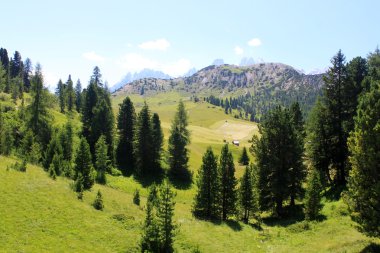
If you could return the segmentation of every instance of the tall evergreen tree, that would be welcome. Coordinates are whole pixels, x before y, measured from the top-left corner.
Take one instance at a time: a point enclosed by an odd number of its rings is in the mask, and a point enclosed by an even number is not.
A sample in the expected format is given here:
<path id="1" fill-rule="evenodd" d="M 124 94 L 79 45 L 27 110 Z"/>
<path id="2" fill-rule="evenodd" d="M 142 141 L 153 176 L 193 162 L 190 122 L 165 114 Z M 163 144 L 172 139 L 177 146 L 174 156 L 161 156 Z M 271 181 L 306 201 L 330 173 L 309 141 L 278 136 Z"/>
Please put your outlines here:
<path id="1" fill-rule="evenodd" d="M 58 133 L 57 132 L 53 134 L 48 145 L 44 155 L 43 166 L 46 171 L 49 169 L 51 163 L 52 163 L 55 154 L 56 155 L 62 155 L 63 152 L 62 149 L 61 143 L 59 139 Z M 56 174 L 57 176 L 60 174 Z"/>
<path id="2" fill-rule="evenodd" d="M 157 113 L 154 113 L 152 117 L 152 131 L 153 151 L 153 156 L 152 158 L 154 166 L 155 167 L 159 170 L 161 169 L 161 154 L 163 143 L 163 138 L 164 138 L 159 117 Z"/>
<path id="3" fill-rule="evenodd" d="M 296 177 L 292 173 L 293 169 L 298 166 L 301 159 L 298 152 L 299 144 L 296 131 L 292 124 L 289 110 L 277 107 L 268 113 L 259 127 L 259 131 L 261 135 L 260 140 L 257 136 L 253 136 L 251 149 L 255 155 L 256 161 L 256 165 L 258 169 L 258 183 L 260 208 L 263 210 L 269 210 L 274 207 L 277 215 L 280 216 L 283 214 L 283 203 L 290 195 L 292 191 L 292 185 L 300 185 L 300 182 L 295 182 Z"/>
<path id="4" fill-rule="evenodd" d="M 23 76 L 23 80 L 25 91 L 29 91 L 31 87 L 31 79 L 33 68 L 33 66 L 31 60 L 28 58 L 27 57 L 24 63 Z"/>
<path id="5" fill-rule="evenodd" d="M 360 98 L 356 117 L 355 118 L 355 128 L 349 139 L 349 144 L 350 155 L 349 160 L 352 166 L 349 176 L 348 183 L 348 196 L 347 200 L 352 219 L 359 224 L 359 230 L 368 235 L 377 237 L 380 236 L 380 149 L 380 102 L 380 76 L 376 76 L 380 71 L 380 65 L 379 63 L 379 68 L 372 71 L 369 91 L 363 94 Z M 380 63 L 380 54 L 379 55 L 378 62 Z"/>
<path id="6" fill-rule="evenodd" d="M 246 147 L 243 147 L 243 149 L 241 155 L 239 159 L 239 163 L 243 165 L 248 165 L 250 160 L 249 159 Z"/>
<path id="7" fill-rule="evenodd" d="M 119 113 L 117 119 L 117 127 L 119 135 L 119 142 L 117 147 L 116 154 L 117 162 L 120 168 L 124 175 L 130 174 L 133 170 L 135 160 L 133 150 L 133 141 L 135 132 L 136 116 L 135 110 L 132 102 L 128 96 L 123 101 L 119 106 Z"/>
<path id="8" fill-rule="evenodd" d="M 190 172 L 188 169 L 188 163 L 189 157 L 188 150 L 186 146 L 190 143 L 190 134 L 187 128 L 188 122 L 188 118 L 183 101 L 181 100 L 179 103 L 178 108 L 173 121 L 170 132 L 168 152 L 169 152 L 169 160 L 168 158 L 170 174 L 175 178 L 184 181 L 191 181 L 191 176 Z"/>
<path id="9" fill-rule="evenodd" d="M 74 179 L 77 180 L 78 178 L 82 178 L 83 185 L 83 189 L 86 190 L 91 188 L 94 183 L 94 172 L 89 144 L 87 143 L 86 139 L 82 137 L 78 148 L 76 154 L 74 170 L 75 172 Z"/>
<path id="10" fill-rule="evenodd" d="M 196 216 L 208 219 L 219 219 L 221 214 L 221 190 L 220 177 L 218 171 L 217 158 L 214 154 L 211 147 L 208 147 L 202 159 L 202 164 L 199 170 L 196 182 L 197 186 L 197 192 L 194 199 L 193 212 Z"/>
<path id="11" fill-rule="evenodd" d="M 0 62 L 0 92 L 3 92 L 5 90 L 7 79 L 6 74 L 7 76 L 7 72 L 3 65 L 1 61 Z"/>
<path id="12" fill-rule="evenodd" d="M 228 148 L 228 144 L 225 144 L 222 149 L 220 158 L 219 167 L 219 171 L 221 182 L 221 195 L 222 219 L 226 221 L 228 217 L 236 213 L 237 192 L 236 189 L 237 181 L 235 177 L 235 168 L 232 155 Z"/>
<path id="13" fill-rule="evenodd" d="M 74 139 L 73 127 L 71 121 L 69 120 L 63 127 L 60 132 L 59 135 L 60 142 L 62 147 L 62 151 L 63 159 L 67 161 L 71 161 L 72 160 L 73 150 L 73 137 Z"/>
<path id="14" fill-rule="evenodd" d="M 171 188 L 170 184 L 165 180 L 163 184 L 159 187 L 159 194 L 160 198 L 157 213 L 158 223 L 159 229 L 160 227 L 161 248 L 160 252 L 173 252 L 173 242 L 174 234 L 176 227 L 173 220 L 175 203 L 174 199 L 176 194 Z"/>
<path id="15" fill-rule="evenodd" d="M 309 176 L 308 176 L 306 192 L 304 201 L 305 209 L 305 216 L 306 220 L 312 220 L 316 219 L 319 214 L 319 213 L 322 208 L 321 200 L 321 196 L 322 186 L 320 180 L 319 173 L 316 169 L 312 169 Z"/>
<path id="16" fill-rule="evenodd" d="M 18 77 L 22 77 L 23 71 L 23 64 L 22 60 L 21 55 L 18 51 L 15 51 L 13 58 L 11 59 L 10 70 L 10 77 L 13 78 Z"/>
<path id="17" fill-rule="evenodd" d="M 82 86 L 80 81 L 78 78 L 78 80 L 75 87 L 75 104 L 77 112 L 81 112 L 82 104 Z"/>
<path id="18" fill-rule="evenodd" d="M 157 219 L 155 202 L 154 201 L 158 202 L 158 199 L 154 199 L 148 198 L 146 210 L 146 215 L 143 227 L 143 233 L 142 235 L 140 245 L 141 243 L 141 251 L 142 253 L 147 252 L 160 252 L 161 244 L 160 231 Z M 154 188 L 151 188 L 150 191 L 149 196 L 153 196 L 151 193 Z"/>
<path id="19" fill-rule="evenodd" d="M 61 80 L 62 79 L 60 79 L 57 85 L 56 91 L 56 95 L 58 96 L 60 111 L 62 113 L 66 112 L 65 111 L 65 106 L 66 102 L 65 95 L 65 87 Z"/>
<path id="20" fill-rule="evenodd" d="M 243 176 L 241 180 L 239 191 L 239 197 L 240 205 L 242 209 L 243 213 L 243 222 L 248 223 L 250 215 L 250 212 L 255 211 L 256 211 L 256 205 L 254 194 L 253 184 L 252 173 L 249 166 L 246 166 Z"/>
<path id="21" fill-rule="evenodd" d="M 148 105 L 145 103 L 138 116 L 134 143 L 135 145 L 134 152 L 136 160 L 136 167 L 138 175 L 142 176 L 146 176 L 157 171 L 155 171 L 153 157 L 153 144 L 152 131 L 150 111 Z"/>
<path id="22" fill-rule="evenodd" d="M 71 79 L 71 75 L 69 75 L 68 80 L 66 83 L 66 94 L 67 104 L 67 108 L 69 112 L 73 111 L 75 108 L 75 92 L 73 86 L 73 81 Z"/>
<path id="23" fill-rule="evenodd" d="M 46 147 L 50 140 L 51 130 L 51 117 L 48 112 L 47 107 L 47 90 L 43 86 L 43 79 L 41 67 L 38 63 L 35 69 L 35 73 L 31 81 L 31 94 L 32 100 L 27 109 L 27 125 L 33 132 L 36 136 L 39 143 L 41 143 L 43 149 Z"/>
<path id="24" fill-rule="evenodd" d="M 104 135 L 101 135 L 95 146 L 95 153 L 96 157 L 95 168 L 97 173 L 96 180 L 97 183 L 104 184 L 106 183 L 106 178 L 105 174 L 108 169 L 109 165 L 109 161 L 106 141 Z"/>

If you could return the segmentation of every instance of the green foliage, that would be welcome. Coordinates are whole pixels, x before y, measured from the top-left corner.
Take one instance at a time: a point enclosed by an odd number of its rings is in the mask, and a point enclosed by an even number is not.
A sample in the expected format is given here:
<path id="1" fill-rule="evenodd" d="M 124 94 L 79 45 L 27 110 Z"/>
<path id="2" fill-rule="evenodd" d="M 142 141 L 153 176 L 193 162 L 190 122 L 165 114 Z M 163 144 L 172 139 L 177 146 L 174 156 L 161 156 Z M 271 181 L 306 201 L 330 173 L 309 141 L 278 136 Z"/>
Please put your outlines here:
<path id="1" fill-rule="evenodd" d="M 350 134 L 349 145 L 350 155 L 349 160 L 352 167 L 349 175 L 348 184 L 348 189 L 346 201 L 348 203 L 349 209 L 352 219 L 358 223 L 360 231 L 368 235 L 378 237 L 380 236 L 380 215 L 380 145 L 379 147 L 380 139 L 380 77 L 372 76 L 370 90 L 360 97 L 357 115 L 355 118 L 355 130 Z M 373 70 L 373 73 L 379 73 L 380 67 L 376 70 Z M 380 53 L 376 56 L 380 59 Z"/>
<path id="2" fill-rule="evenodd" d="M 164 138 L 159 117 L 157 113 L 154 113 L 152 117 L 152 131 L 153 151 L 153 158 L 152 158 L 154 166 L 155 168 L 156 166 L 157 170 L 161 170 L 161 164 L 160 166 L 161 159 L 161 155 L 163 143 Z"/>
<path id="3" fill-rule="evenodd" d="M 93 168 L 91 155 L 89 145 L 84 137 L 82 137 L 80 141 L 80 144 L 77 150 L 75 161 L 75 165 L 74 170 L 75 174 L 74 176 L 74 180 L 78 180 L 80 177 L 84 178 L 80 181 L 83 181 L 83 190 L 87 190 L 91 188 L 94 183 L 94 170 Z"/>
<path id="4" fill-rule="evenodd" d="M 62 154 L 56 153 L 55 153 L 48 169 L 49 174 L 54 180 L 56 176 L 60 176 L 62 172 L 63 163 L 62 159 Z"/>
<path id="5" fill-rule="evenodd" d="M 134 144 L 135 145 L 134 152 L 136 160 L 136 166 L 137 174 L 142 177 L 149 175 L 154 174 L 158 172 L 154 166 L 153 155 L 154 150 L 153 147 L 153 141 L 151 120 L 150 111 L 147 104 L 145 103 L 138 116 Z"/>
<path id="6" fill-rule="evenodd" d="M 136 189 L 133 195 L 133 202 L 134 204 L 139 206 L 140 204 L 140 194 L 138 189 Z"/>
<path id="7" fill-rule="evenodd" d="M 246 166 L 243 176 L 240 181 L 239 196 L 240 207 L 241 207 L 243 212 L 242 216 L 245 223 L 248 223 L 250 215 L 250 212 L 256 212 L 258 209 L 255 200 L 256 196 L 254 196 L 254 183 L 252 177 L 252 172 L 250 166 Z"/>
<path id="8" fill-rule="evenodd" d="M 321 196 L 322 186 L 320 180 L 319 172 L 317 170 L 313 169 L 312 169 L 308 177 L 307 181 L 307 185 L 305 197 L 304 201 L 305 209 L 305 216 L 306 220 L 315 220 L 318 216 L 323 206 L 322 207 L 321 200 Z"/>
<path id="9" fill-rule="evenodd" d="M 96 155 L 95 167 L 97 174 L 96 178 L 96 182 L 102 184 L 106 184 L 106 176 L 105 174 L 109 167 L 110 162 L 108 158 L 107 150 L 107 146 L 104 135 L 101 135 L 95 146 L 95 157 Z"/>
<path id="10" fill-rule="evenodd" d="M 196 182 L 197 186 L 197 192 L 194 199 L 193 210 L 192 210 L 195 216 L 210 219 L 219 219 L 221 215 L 221 192 L 220 177 L 218 173 L 217 157 L 214 154 L 211 147 L 208 147 L 202 159 L 203 162 L 199 170 Z"/>
<path id="11" fill-rule="evenodd" d="M 38 63 L 36 67 L 35 73 L 31 80 L 31 90 L 30 92 L 32 99 L 31 103 L 27 106 L 27 126 L 36 136 L 37 141 L 41 144 L 42 148 L 45 149 L 50 141 L 51 135 L 51 117 L 48 112 L 47 108 L 48 96 L 48 92 L 43 86 L 43 79 L 41 67 Z"/>
<path id="12" fill-rule="evenodd" d="M 78 78 L 78 80 L 75 87 L 75 104 L 77 112 L 81 112 L 82 104 L 82 88 L 80 80 Z"/>
<path id="13" fill-rule="evenodd" d="M 283 214 L 283 202 L 292 195 L 300 191 L 303 176 L 302 165 L 302 148 L 300 145 L 299 136 L 292 122 L 290 113 L 288 109 L 284 109 L 278 107 L 270 112 L 259 127 L 259 131 L 261 135 L 260 140 L 257 136 L 253 136 L 251 149 L 255 156 L 256 160 L 256 164 L 258 171 L 258 187 L 260 208 L 263 210 L 270 210 L 275 206 L 276 214 L 280 216 Z"/>
<path id="14" fill-rule="evenodd" d="M 57 85 L 56 91 L 56 95 L 58 96 L 60 111 L 62 113 L 66 112 L 65 111 L 66 100 L 65 99 L 65 87 L 61 80 L 62 79 L 60 79 Z"/>
<path id="15" fill-rule="evenodd" d="M 68 81 L 66 83 L 66 94 L 67 104 L 67 108 L 69 112 L 73 111 L 75 108 L 75 92 L 73 86 L 73 81 L 71 79 L 71 75 L 69 75 Z"/>
<path id="16" fill-rule="evenodd" d="M 54 154 L 61 155 L 63 154 L 61 143 L 58 136 L 58 132 L 54 133 L 49 143 L 45 152 L 43 163 L 43 166 L 46 171 L 50 168 L 49 167 L 53 160 Z"/>
<path id="17" fill-rule="evenodd" d="M 26 172 L 27 164 L 26 160 L 24 158 L 20 164 L 17 160 L 11 167 L 11 168 L 17 171 L 24 172 Z"/>
<path id="18" fill-rule="evenodd" d="M 219 166 L 219 172 L 221 183 L 221 197 L 222 219 L 226 221 L 229 216 L 236 214 L 237 193 L 236 189 L 237 181 L 235 177 L 235 168 L 232 155 L 228 148 L 228 144 L 225 144 L 222 149 L 221 152 Z"/>
<path id="19" fill-rule="evenodd" d="M 135 132 L 136 116 L 135 110 L 132 102 L 128 96 L 123 101 L 119 106 L 119 113 L 117 119 L 117 126 L 119 137 L 119 141 L 116 152 L 116 157 L 117 163 L 125 176 L 129 174 L 133 171 L 134 164 L 133 141 Z"/>
<path id="20" fill-rule="evenodd" d="M 191 181 L 191 175 L 188 169 L 188 164 L 189 156 L 187 146 L 190 142 L 190 134 L 187 128 L 188 124 L 188 118 L 183 101 L 181 100 L 178 105 L 177 111 L 171 126 L 168 148 L 169 158 L 168 156 L 169 170 L 171 176 L 184 182 L 188 182 Z"/>
<path id="21" fill-rule="evenodd" d="M 145 222 L 144 221 L 143 234 L 141 240 L 141 252 L 173 252 L 173 240 L 176 227 L 173 220 L 175 202 L 174 201 L 175 194 L 172 190 L 170 184 L 165 180 L 164 183 L 159 187 L 157 196 L 157 189 L 153 186 L 149 195 L 152 198 L 148 198 Z"/>
<path id="22" fill-rule="evenodd" d="M 100 190 L 98 190 L 96 197 L 92 205 L 93 205 L 93 206 L 96 210 L 100 210 L 101 211 L 104 209 L 103 198 Z"/>
<path id="23" fill-rule="evenodd" d="M 246 147 L 243 147 L 243 149 L 241 155 L 239 159 L 239 163 L 243 165 L 248 165 L 250 160 L 248 156 L 247 150 Z"/>
<path id="24" fill-rule="evenodd" d="M 7 156 L 10 155 L 14 146 L 14 137 L 13 135 L 11 125 L 10 127 L 8 123 L 3 123 L 1 130 L 0 142 L 1 146 L 0 147 L 0 153 Z"/>

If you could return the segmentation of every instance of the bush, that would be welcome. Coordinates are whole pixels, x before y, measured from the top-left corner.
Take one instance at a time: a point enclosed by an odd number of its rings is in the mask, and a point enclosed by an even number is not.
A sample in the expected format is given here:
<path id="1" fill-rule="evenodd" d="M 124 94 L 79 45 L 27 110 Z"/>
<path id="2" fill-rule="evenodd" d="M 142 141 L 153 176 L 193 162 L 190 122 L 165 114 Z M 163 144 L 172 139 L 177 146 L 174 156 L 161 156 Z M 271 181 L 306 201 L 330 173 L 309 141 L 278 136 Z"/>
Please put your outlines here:
<path id="1" fill-rule="evenodd" d="M 102 211 L 104 208 L 103 202 L 102 195 L 100 191 L 99 189 L 96 197 L 93 203 L 93 207 L 97 210 L 98 210 Z"/>
<path id="2" fill-rule="evenodd" d="M 140 190 L 136 189 L 133 196 L 133 203 L 139 206 L 140 204 L 140 198 L 139 191 Z"/>
<path id="3" fill-rule="evenodd" d="M 25 159 L 21 162 L 23 163 L 19 163 L 17 160 L 15 164 L 11 165 L 11 168 L 17 171 L 24 172 L 26 172 L 26 167 L 27 163 Z"/>

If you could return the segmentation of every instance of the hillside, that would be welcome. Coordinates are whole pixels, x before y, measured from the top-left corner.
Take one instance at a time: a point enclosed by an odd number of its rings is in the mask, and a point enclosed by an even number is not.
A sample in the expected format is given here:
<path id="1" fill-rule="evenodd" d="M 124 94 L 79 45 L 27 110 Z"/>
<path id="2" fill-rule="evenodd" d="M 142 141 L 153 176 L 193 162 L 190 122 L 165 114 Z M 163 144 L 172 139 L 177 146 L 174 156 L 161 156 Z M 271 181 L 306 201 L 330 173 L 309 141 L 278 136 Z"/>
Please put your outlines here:
<path id="1" fill-rule="evenodd" d="M 65 178 L 59 178 L 54 182 L 41 167 L 28 165 L 25 173 L 5 169 L 16 161 L 11 158 L 2 157 L 0 159 L 0 194 L 3 198 L 0 208 L 0 243 L 2 252 L 60 252 L 64 251 L 77 252 L 138 252 L 138 244 L 141 233 L 141 228 L 145 214 L 144 208 L 146 201 L 147 191 L 131 178 L 116 177 L 108 176 L 108 186 L 95 185 L 91 192 L 85 192 L 83 201 L 78 201 L 75 194 L 70 188 L 71 181 Z M 196 248 L 201 252 L 304 252 L 306 248 L 308 252 L 370 252 L 370 246 L 375 250 L 379 240 L 370 239 L 356 231 L 347 213 L 346 206 L 341 202 L 326 202 L 322 213 L 325 220 L 307 225 L 294 219 L 278 221 L 271 219 L 264 219 L 263 230 L 239 222 L 215 223 L 194 219 L 190 212 L 194 194 L 194 190 L 177 190 L 176 207 L 174 220 L 180 226 L 175 241 L 175 249 L 179 252 L 193 252 Z M 97 211 L 91 205 L 99 188 L 103 192 L 105 207 L 104 211 Z M 132 203 L 133 191 L 139 188 L 142 195 L 141 208 Z"/>
<path id="2" fill-rule="evenodd" d="M 197 97 L 203 97 L 214 96 L 222 100 L 229 98 L 239 98 L 241 101 L 240 108 L 235 108 L 246 112 L 246 115 L 250 114 L 255 121 L 259 121 L 262 116 L 267 113 L 269 109 L 277 105 L 289 106 L 294 101 L 298 101 L 305 115 L 307 115 L 316 100 L 317 96 L 321 94 L 321 89 L 323 82 L 323 74 L 311 75 L 306 75 L 287 65 L 279 63 L 261 63 L 248 66 L 220 65 L 212 65 L 202 69 L 190 76 L 167 80 L 155 78 L 144 78 L 126 84 L 114 93 L 115 96 L 131 94 L 150 95 L 165 92 L 175 91 Z"/>

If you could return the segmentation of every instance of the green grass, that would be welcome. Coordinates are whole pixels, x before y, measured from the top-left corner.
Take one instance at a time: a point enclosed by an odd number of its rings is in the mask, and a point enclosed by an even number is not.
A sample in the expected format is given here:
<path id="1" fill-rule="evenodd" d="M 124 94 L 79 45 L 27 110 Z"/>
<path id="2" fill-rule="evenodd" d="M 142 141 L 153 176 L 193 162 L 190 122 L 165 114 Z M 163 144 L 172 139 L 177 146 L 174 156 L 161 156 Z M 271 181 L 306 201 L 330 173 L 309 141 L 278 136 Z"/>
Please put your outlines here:
<path id="1" fill-rule="evenodd" d="M 137 251 L 143 221 L 145 213 L 143 209 L 146 201 L 147 190 L 131 178 L 116 177 L 108 176 L 109 186 L 95 185 L 91 192 L 85 192 L 84 201 L 79 201 L 74 192 L 70 188 L 71 181 L 60 177 L 55 181 L 49 178 L 42 168 L 28 164 L 26 173 L 5 169 L 16 161 L 12 158 L 0 157 L 0 194 L 2 201 L 0 208 L 0 243 L 2 252 L 132 252 Z M 272 221 L 265 222 L 261 231 L 248 225 L 238 222 L 215 224 L 211 222 L 196 220 L 191 214 L 191 206 L 194 193 L 194 189 L 177 191 L 175 215 L 174 220 L 180 226 L 175 240 L 175 249 L 179 252 L 190 252 L 197 247 L 203 252 L 359 252 L 372 243 L 376 245 L 380 244 L 380 240 L 368 238 L 356 231 L 347 213 L 345 204 L 340 201 L 336 202 L 326 202 L 322 213 L 325 217 L 324 221 L 311 223 L 306 231 L 301 223 L 292 223 L 291 219 L 280 222 Z M 102 192 L 105 206 L 104 211 L 96 211 L 91 205 L 99 188 Z M 136 188 L 140 189 L 142 209 L 132 203 L 133 193 Z"/>
<path id="2" fill-rule="evenodd" d="M 26 173 L 5 169 L 15 162 L 15 158 L 0 156 L 0 195 L 2 199 L 0 206 L 0 252 L 137 252 L 141 229 L 145 215 L 144 209 L 148 190 L 131 177 L 116 177 L 107 175 L 108 186 L 95 185 L 91 191 L 84 194 L 84 200 L 80 202 L 70 187 L 72 181 L 61 177 L 55 181 L 49 178 L 42 168 L 28 164 Z M 175 240 L 175 248 L 177 252 L 190 252 L 197 248 L 203 252 L 359 252 L 371 245 L 380 246 L 380 239 L 371 239 L 358 232 L 347 214 L 347 208 L 342 201 L 326 202 L 322 212 L 324 219 L 305 225 L 301 217 L 295 217 L 280 221 L 266 219 L 261 230 L 246 224 L 234 221 L 219 224 L 195 219 L 190 212 L 196 190 L 193 184 L 188 190 L 177 190 L 175 214 L 174 219 L 179 228 Z M 189 128 L 191 132 L 190 157 L 190 168 L 195 174 L 200 165 L 202 156 L 208 146 L 212 146 L 218 156 L 224 140 L 231 142 L 233 138 L 241 140 L 241 147 L 229 145 L 236 162 L 243 146 L 250 147 L 249 139 L 258 132 L 256 124 L 234 118 L 225 114 L 221 109 L 202 102 L 198 103 L 191 102 L 188 97 L 173 92 L 160 94 L 151 97 L 131 96 L 138 112 L 146 99 L 152 111 L 159 113 L 167 142 L 171 124 L 179 99 L 183 99 L 189 114 Z M 104 211 L 96 211 L 91 205 L 99 188 L 102 192 L 105 206 Z M 66 123 L 69 118 L 53 109 L 54 122 L 56 126 Z M 141 207 L 134 205 L 132 200 L 135 189 L 139 189 L 141 196 Z M 117 116 L 118 105 L 125 97 L 119 96 L 113 98 L 114 112 Z M 79 115 L 74 113 L 72 119 L 76 132 L 80 129 Z M 243 167 L 236 164 L 238 178 L 243 173 Z"/>

